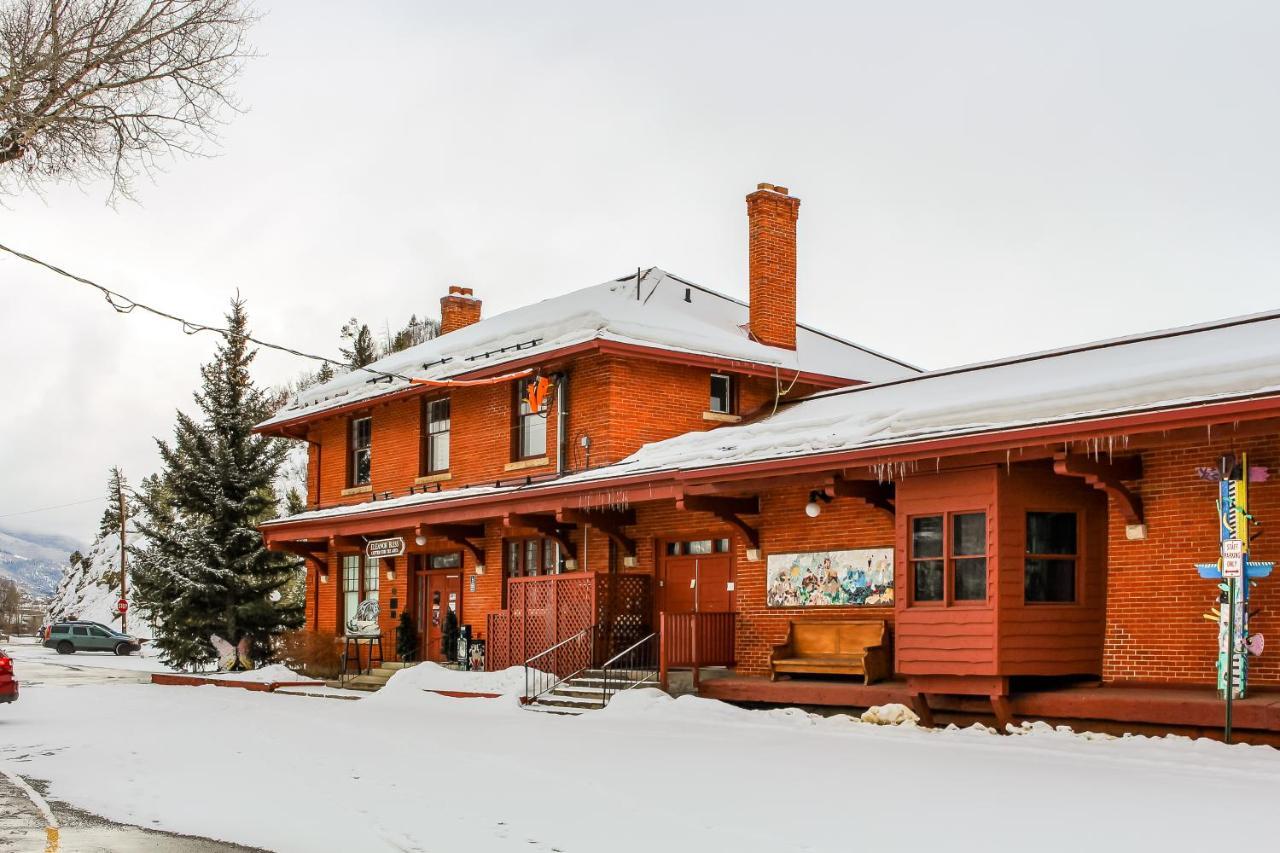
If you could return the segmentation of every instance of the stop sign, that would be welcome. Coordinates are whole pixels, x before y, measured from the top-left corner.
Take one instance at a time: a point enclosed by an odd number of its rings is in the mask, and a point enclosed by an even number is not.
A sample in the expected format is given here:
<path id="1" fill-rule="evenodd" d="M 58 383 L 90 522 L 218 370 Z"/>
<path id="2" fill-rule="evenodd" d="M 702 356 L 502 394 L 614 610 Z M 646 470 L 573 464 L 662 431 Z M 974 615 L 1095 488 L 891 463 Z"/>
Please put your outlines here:
<path id="1" fill-rule="evenodd" d="M 117 610 L 121 615 L 127 612 L 129 606 L 127 599 L 122 598 L 117 601 Z"/>

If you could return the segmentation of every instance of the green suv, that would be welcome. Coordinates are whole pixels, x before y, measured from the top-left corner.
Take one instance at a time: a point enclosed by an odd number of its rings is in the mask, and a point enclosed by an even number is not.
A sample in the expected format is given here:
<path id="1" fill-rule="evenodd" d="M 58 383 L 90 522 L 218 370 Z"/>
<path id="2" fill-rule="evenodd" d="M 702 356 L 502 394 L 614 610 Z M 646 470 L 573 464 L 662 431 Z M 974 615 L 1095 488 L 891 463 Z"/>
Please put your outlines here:
<path id="1" fill-rule="evenodd" d="M 57 622 L 49 628 L 43 643 L 44 647 L 56 649 L 59 654 L 69 654 L 79 651 L 108 651 L 122 656 L 129 655 L 140 650 L 141 644 L 139 640 L 100 623 L 85 621 Z"/>

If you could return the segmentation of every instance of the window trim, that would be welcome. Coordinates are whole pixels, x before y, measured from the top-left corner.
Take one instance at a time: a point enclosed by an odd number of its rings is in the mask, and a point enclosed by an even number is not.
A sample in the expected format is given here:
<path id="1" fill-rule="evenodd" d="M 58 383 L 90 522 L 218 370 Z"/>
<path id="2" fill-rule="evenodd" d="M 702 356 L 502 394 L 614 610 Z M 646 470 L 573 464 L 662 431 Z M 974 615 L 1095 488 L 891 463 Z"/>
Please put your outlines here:
<path id="1" fill-rule="evenodd" d="M 425 398 L 422 404 L 420 427 L 420 464 L 419 469 L 421 477 L 449 473 L 451 468 L 452 450 L 452 401 L 449 395 Z M 433 439 L 442 434 L 448 437 L 449 444 L 444 467 L 438 468 L 433 467 Z M 431 413 L 432 406 L 444 402 L 448 407 L 449 412 L 447 420 L 449 425 L 446 429 L 432 432 L 431 425 L 439 421 L 433 421 Z"/>
<path id="2" fill-rule="evenodd" d="M 348 613 L 346 607 L 346 597 L 352 590 L 347 590 L 347 560 L 355 557 L 356 608 L 369 597 L 371 592 L 375 593 L 379 604 L 379 618 L 382 616 L 381 582 L 379 574 L 383 570 L 383 564 L 388 558 L 370 558 L 361 551 L 342 552 L 338 555 L 339 573 L 339 582 L 336 586 L 339 598 L 338 615 L 338 626 L 339 636 L 345 635 L 347 622 L 355 613 Z M 372 588 L 367 585 L 371 576 L 374 581 Z M 373 564 L 373 571 L 369 572 L 371 560 Z"/>
<path id="3" fill-rule="evenodd" d="M 1084 541 L 1085 512 L 1078 507 L 1064 508 L 1027 507 L 1023 508 L 1022 517 L 1023 531 L 1023 552 L 1020 562 L 1022 581 L 1022 605 L 1036 608 L 1053 607 L 1075 607 L 1084 605 L 1083 574 L 1082 568 L 1085 562 Z M 1026 562 L 1034 559 L 1046 560 L 1069 559 L 1074 562 L 1073 597 L 1072 601 L 1038 601 L 1028 600 L 1026 594 Z M 1027 550 L 1028 544 L 1027 526 L 1028 516 L 1034 513 L 1049 514 L 1070 514 L 1075 516 L 1076 521 L 1075 554 L 1033 554 Z"/>
<path id="4" fill-rule="evenodd" d="M 712 414 L 731 415 L 736 415 L 738 411 L 738 403 L 737 382 L 734 374 L 717 371 L 711 371 L 709 379 L 709 385 L 708 412 Z M 722 410 L 716 409 L 712 403 L 714 396 L 710 392 L 717 378 L 724 378 L 727 383 L 727 393 L 726 408 Z"/>
<path id="5" fill-rule="evenodd" d="M 356 488 L 372 484 L 372 413 L 365 413 L 351 416 L 347 422 L 347 447 L 346 460 L 347 476 L 347 488 Z M 362 450 L 368 453 L 369 465 L 369 476 L 368 480 L 361 482 L 357 480 L 356 470 L 357 472 L 356 454 Z M 357 424 L 362 421 L 369 421 L 369 443 L 367 448 L 361 448 L 356 446 L 356 436 Z"/>
<path id="6" fill-rule="evenodd" d="M 923 511 L 909 515 L 906 520 L 907 607 L 927 608 L 985 608 L 991 606 L 992 598 L 991 568 L 995 557 L 993 553 L 991 524 L 992 514 L 989 508 L 969 508 Z M 984 554 L 960 555 L 954 553 L 954 517 L 959 516 L 981 514 L 986 525 L 985 536 L 985 550 Z M 956 599 L 955 594 L 955 561 L 967 559 L 985 559 L 987 574 L 985 585 L 985 596 L 980 599 Z M 918 558 L 914 557 L 913 524 L 916 519 L 942 517 L 942 554 L 938 557 L 926 557 Z M 939 560 L 943 563 L 943 597 L 938 600 L 917 600 L 915 564 L 919 562 L 930 562 Z"/>
<path id="7" fill-rule="evenodd" d="M 512 461 L 519 462 L 534 459 L 541 459 L 547 456 L 550 438 L 550 396 L 544 399 L 541 409 L 535 413 L 522 413 L 522 408 L 525 404 L 525 392 L 528 386 L 527 382 L 517 378 L 513 384 L 511 451 Z M 542 419 L 544 425 L 542 447 L 528 454 L 523 454 L 523 439 L 524 425 L 527 419 L 535 416 Z"/>

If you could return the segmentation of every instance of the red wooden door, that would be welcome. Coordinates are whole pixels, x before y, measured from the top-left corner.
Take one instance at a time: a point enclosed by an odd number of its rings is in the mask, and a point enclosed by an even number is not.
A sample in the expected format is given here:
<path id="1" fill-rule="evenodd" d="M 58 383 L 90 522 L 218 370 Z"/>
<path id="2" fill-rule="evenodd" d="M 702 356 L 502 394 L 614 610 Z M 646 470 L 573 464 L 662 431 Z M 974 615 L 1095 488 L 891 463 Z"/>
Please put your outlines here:
<path id="1" fill-rule="evenodd" d="M 729 555 L 716 554 L 665 558 L 660 610 L 673 613 L 698 612 L 727 612 L 733 610 L 733 589 L 732 562 Z"/>
<path id="2" fill-rule="evenodd" d="M 422 660 L 440 661 L 445 659 L 441 651 L 445 614 L 449 610 L 453 610 L 460 626 L 462 614 L 460 610 L 461 588 L 461 572 L 432 572 L 422 575 L 422 581 L 419 586 L 419 620 L 421 641 L 423 645 Z"/>

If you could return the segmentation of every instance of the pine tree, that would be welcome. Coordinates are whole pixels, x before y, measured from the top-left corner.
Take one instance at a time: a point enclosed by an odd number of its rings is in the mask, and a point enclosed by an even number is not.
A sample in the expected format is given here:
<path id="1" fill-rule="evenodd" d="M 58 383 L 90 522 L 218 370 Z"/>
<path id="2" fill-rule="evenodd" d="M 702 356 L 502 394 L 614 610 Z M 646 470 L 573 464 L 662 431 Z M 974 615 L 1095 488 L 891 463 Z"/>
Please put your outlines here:
<path id="1" fill-rule="evenodd" d="M 357 369 L 365 366 L 375 361 L 378 357 L 373 337 L 367 324 L 361 324 L 356 318 L 352 318 L 341 329 L 341 339 L 351 342 L 348 347 L 341 347 L 340 351 L 347 360 L 351 369 Z"/>
<path id="2" fill-rule="evenodd" d="M 335 373 L 331 365 L 327 361 L 322 363 L 320 367 L 314 376 L 314 382 L 311 384 L 322 384 L 329 381 L 334 378 Z"/>
<path id="3" fill-rule="evenodd" d="M 151 618 L 163 661 L 188 670 L 216 659 L 209 637 L 216 634 L 234 645 L 249 636 L 254 663 L 269 662 L 277 635 L 301 625 L 303 613 L 300 604 L 279 594 L 299 570 L 296 558 L 267 551 L 256 525 L 276 515 L 277 497 L 273 485 L 288 449 L 282 440 L 253 434 L 253 426 L 270 413 L 272 396 L 254 385 L 248 370 L 256 354 L 247 344 L 247 316 L 243 300 L 236 298 L 227 317 L 229 330 L 211 362 L 201 367 L 202 387 L 194 396 L 202 417 L 198 420 L 179 411 L 172 443 L 156 440 L 164 466 L 161 476 L 145 480 L 139 494 L 142 511 L 139 526 L 149 543 L 136 554 L 133 574 L 138 604 Z"/>

